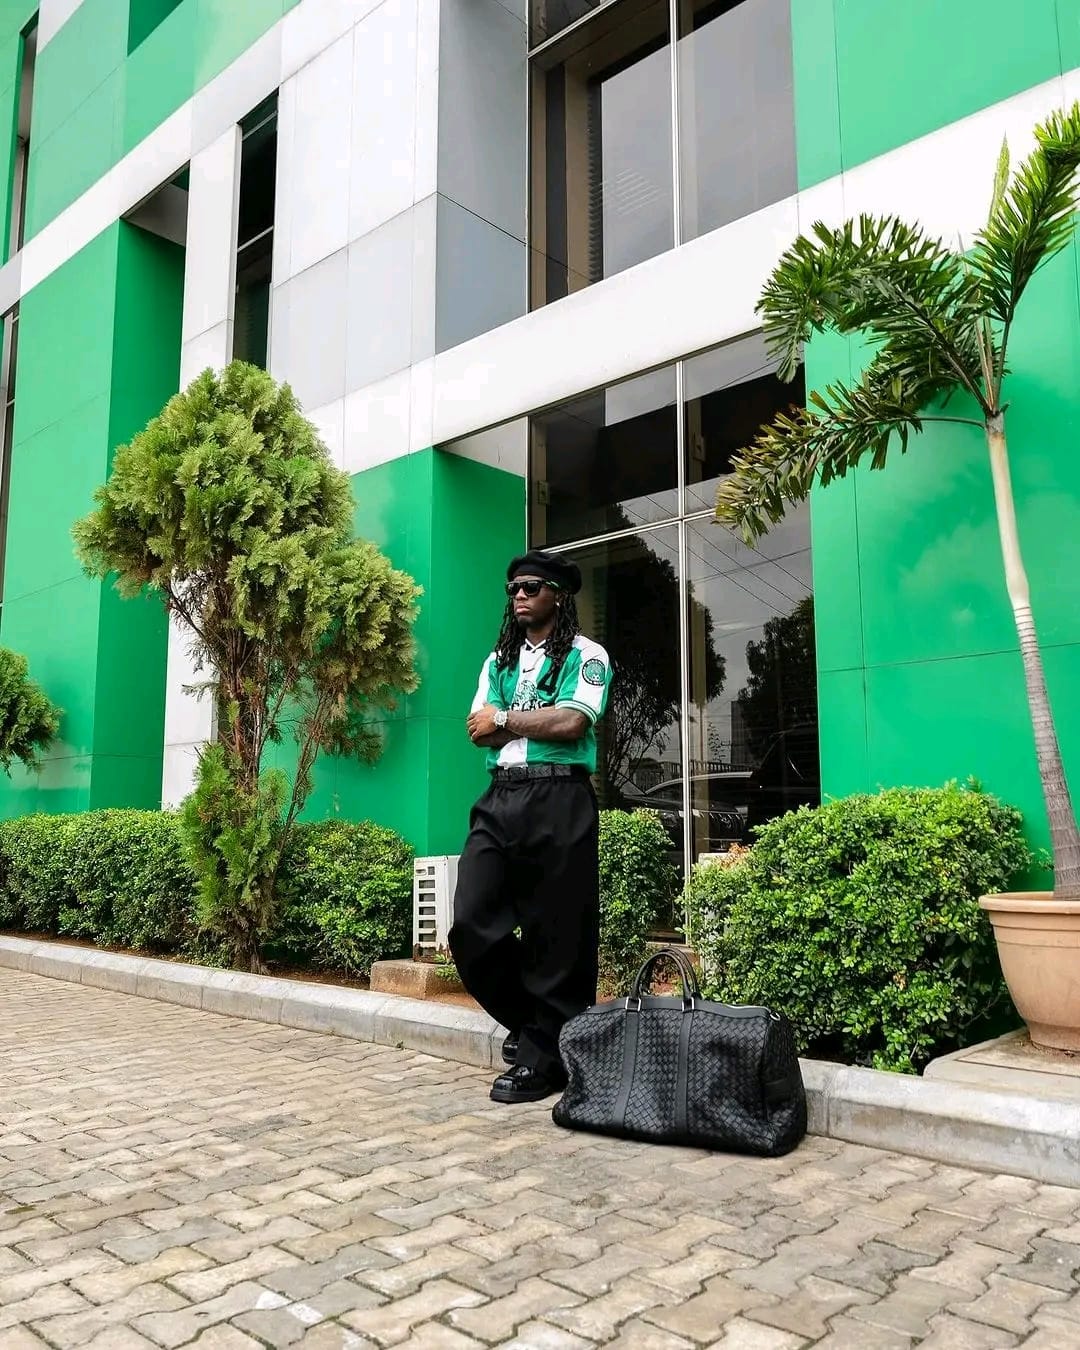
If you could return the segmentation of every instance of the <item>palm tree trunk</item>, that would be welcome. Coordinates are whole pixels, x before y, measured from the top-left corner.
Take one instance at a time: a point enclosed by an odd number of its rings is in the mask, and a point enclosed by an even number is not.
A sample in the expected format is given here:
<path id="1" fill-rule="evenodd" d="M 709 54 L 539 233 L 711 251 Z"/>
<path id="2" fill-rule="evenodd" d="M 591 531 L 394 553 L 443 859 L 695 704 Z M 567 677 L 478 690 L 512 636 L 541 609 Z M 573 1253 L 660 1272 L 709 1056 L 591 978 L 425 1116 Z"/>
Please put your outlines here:
<path id="1" fill-rule="evenodd" d="M 1049 702 L 1043 666 L 1030 600 L 1029 586 L 1020 547 L 1009 466 L 1003 414 L 998 413 L 987 420 L 986 430 L 1007 588 L 1017 630 L 1025 677 L 1039 772 L 1049 822 L 1054 859 L 1055 897 L 1062 899 L 1080 899 L 1080 833 L 1067 784 L 1058 739 Z"/>

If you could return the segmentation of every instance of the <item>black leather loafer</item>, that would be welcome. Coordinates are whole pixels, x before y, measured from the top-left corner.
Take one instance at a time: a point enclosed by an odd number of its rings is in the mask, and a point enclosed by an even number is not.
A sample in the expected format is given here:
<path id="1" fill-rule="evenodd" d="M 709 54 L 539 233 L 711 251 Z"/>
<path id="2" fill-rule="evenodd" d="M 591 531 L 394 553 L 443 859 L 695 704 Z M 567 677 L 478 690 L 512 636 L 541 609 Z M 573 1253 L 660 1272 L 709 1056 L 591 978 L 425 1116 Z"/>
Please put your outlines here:
<path id="1" fill-rule="evenodd" d="M 501 1051 L 503 1060 L 507 1065 L 512 1065 L 516 1064 L 519 1045 L 519 1038 L 518 1033 L 511 1032 L 503 1041 Z"/>
<path id="2" fill-rule="evenodd" d="M 564 1083 L 526 1065 L 517 1064 L 495 1079 L 489 1095 L 492 1101 L 508 1104 L 535 1102 L 562 1091 Z"/>

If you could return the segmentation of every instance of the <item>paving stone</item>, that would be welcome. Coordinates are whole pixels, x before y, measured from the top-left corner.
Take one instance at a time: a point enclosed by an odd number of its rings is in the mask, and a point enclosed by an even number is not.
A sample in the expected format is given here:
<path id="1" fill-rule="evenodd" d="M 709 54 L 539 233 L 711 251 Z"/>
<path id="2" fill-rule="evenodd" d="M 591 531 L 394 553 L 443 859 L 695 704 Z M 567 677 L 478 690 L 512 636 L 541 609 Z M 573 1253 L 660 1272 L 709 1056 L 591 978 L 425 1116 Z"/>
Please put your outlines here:
<path id="1" fill-rule="evenodd" d="M 913 1268 L 911 1273 L 923 1280 L 948 1285 L 973 1295 L 985 1292 L 988 1277 L 994 1270 L 1013 1267 L 1003 1267 L 1000 1250 L 983 1246 L 977 1242 L 961 1239 L 945 1257 L 931 1265 L 919 1265 Z"/>
<path id="2" fill-rule="evenodd" d="M 804 1337 L 769 1326 L 736 1317 L 727 1324 L 721 1337 L 710 1345 L 708 1350 L 797 1350 L 808 1343 Z"/>
<path id="3" fill-rule="evenodd" d="M 545 1322 L 531 1321 L 519 1327 L 515 1339 L 501 1343 L 501 1350 L 592 1350 L 594 1343 Z"/>
<path id="4" fill-rule="evenodd" d="M 519 1326 L 542 1313 L 551 1319 L 558 1310 L 570 1308 L 583 1302 L 583 1296 L 540 1278 L 526 1279 L 511 1293 L 478 1306 L 454 1310 L 449 1313 L 449 1321 L 454 1326 L 484 1340 L 496 1342 L 511 1337 Z"/>
<path id="5" fill-rule="evenodd" d="M 1017 1337 L 998 1327 L 992 1327 L 945 1312 L 929 1320 L 930 1334 L 919 1343 L 922 1350 L 981 1350 L 1008 1350 L 1019 1343 Z"/>
<path id="6" fill-rule="evenodd" d="M 928 1319 L 956 1301 L 955 1291 L 949 1286 L 923 1280 L 910 1274 L 899 1277 L 892 1290 L 883 1298 L 873 1304 L 853 1309 L 847 1315 L 858 1321 L 917 1338 L 924 1337 L 928 1332 Z"/>
<path id="7" fill-rule="evenodd" d="M 143 1285 L 119 1298 L 86 1310 L 58 1315 L 33 1321 L 34 1328 L 59 1350 L 80 1346 L 94 1337 L 106 1338 L 116 1328 L 128 1325 L 134 1326 L 138 1319 L 145 1314 L 169 1316 L 171 1311 L 185 1306 L 185 1299 L 161 1283 Z"/>
<path id="8" fill-rule="evenodd" d="M 764 1308 L 750 1308 L 747 1314 L 749 1318 L 803 1337 L 819 1338 L 827 1333 L 829 1320 L 857 1304 L 874 1302 L 874 1295 L 834 1281 L 807 1276 L 795 1293 L 785 1297 L 777 1304 Z"/>
<path id="9" fill-rule="evenodd" d="M 508 1112 L 486 1098 L 490 1074 L 409 1052 L 164 1005 L 0 969 L 0 1347 L 4 1350 L 251 1350 L 279 1345 L 311 1350 L 467 1350 L 498 1345 L 515 1350 L 739 1350 L 893 1350 L 918 1344 L 962 1350 L 1012 1346 L 1080 1350 L 1080 1191 L 984 1174 L 813 1137 L 784 1159 L 762 1160 L 656 1147 L 553 1129 L 547 1103 Z"/>
<path id="10" fill-rule="evenodd" d="M 223 1323 L 244 1312 L 260 1307 L 273 1306 L 275 1299 L 279 1305 L 287 1301 L 256 1283 L 248 1282 L 233 1287 L 219 1297 L 195 1304 L 189 1304 L 179 1311 L 156 1312 L 136 1320 L 134 1326 L 164 1347 L 174 1347 L 182 1345 L 219 1323 Z"/>
<path id="11" fill-rule="evenodd" d="M 1045 1286 L 999 1274 L 990 1274 L 986 1292 L 971 1301 L 956 1305 L 952 1310 L 971 1320 L 990 1324 L 1021 1335 L 1030 1328 L 1032 1315 L 1043 1307 L 1066 1298 L 1066 1293 Z"/>
<path id="12" fill-rule="evenodd" d="M 476 1307 L 486 1302 L 484 1296 L 448 1280 L 433 1280 L 409 1297 L 389 1303 L 381 1307 L 344 1314 L 341 1320 L 348 1326 L 382 1345 L 392 1345 L 407 1338 L 419 1324 L 435 1319 L 453 1310 Z"/>
<path id="13" fill-rule="evenodd" d="M 732 1316 L 752 1304 L 760 1304 L 765 1301 L 757 1291 L 748 1291 L 732 1284 L 726 1276 L 720 1276 L 707 1282 L 702 1293 L 684 1302 L 678 1302 L 655 1286 L 655 1297 L 641 1281 L 637 1289 L 626 1285 L 625 1306 L 621 1320 L 641 1314 L 646 1322 L 691 1339 L 705 1340 L 714 1338 L 718 1329 Z M 597 1312 L 606 1300 L 602 1299 L 577 1312 L 576 1324 L 567 1322 L 563 1316 L 559 1320 L 601 1340 L 617 1323 L 596 1317 Z M 605 1299 L 612 1300 L 614 1295 L 606 1295 Z"/>

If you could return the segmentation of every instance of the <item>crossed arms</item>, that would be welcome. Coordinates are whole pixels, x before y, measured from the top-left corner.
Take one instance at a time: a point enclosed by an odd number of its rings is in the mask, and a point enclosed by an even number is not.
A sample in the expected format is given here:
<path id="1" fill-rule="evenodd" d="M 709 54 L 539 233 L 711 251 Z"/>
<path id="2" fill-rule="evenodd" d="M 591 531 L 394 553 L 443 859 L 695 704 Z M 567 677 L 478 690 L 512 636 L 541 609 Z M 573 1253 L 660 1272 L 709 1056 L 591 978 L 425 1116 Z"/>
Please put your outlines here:
<path id="1" fill-rule="evenodd" d="M 552 707 L 529 711 L 509 711 L 506 729 L 500 730 L 494 724 L 495 706 L 485 703 L 481 708 L 470 714 L 467 720 L 468 733 L 474 745 L 485 748 L 500 749 L 511 741 L 522 738 L 551 742 L 577 742 L 584 734 L 588 724 L 586 715 L 572 707 Z"/>

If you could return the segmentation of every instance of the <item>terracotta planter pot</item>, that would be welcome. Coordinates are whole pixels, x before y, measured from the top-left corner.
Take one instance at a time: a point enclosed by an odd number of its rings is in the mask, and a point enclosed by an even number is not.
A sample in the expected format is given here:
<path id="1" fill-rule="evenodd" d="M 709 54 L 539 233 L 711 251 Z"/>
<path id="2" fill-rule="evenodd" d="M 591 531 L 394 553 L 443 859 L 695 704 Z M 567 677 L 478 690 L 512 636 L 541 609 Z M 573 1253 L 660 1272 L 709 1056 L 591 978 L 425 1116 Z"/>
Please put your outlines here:
<path id="1" fill-rule="evenodd" d="M 983 896 L 979 905 L 990 914 L 1004 977 L 1017 1009 L 1026 1022 L 1033 1044 L 1080 1053 L 1080 901 L 1056 901 L 1049 892 L 1020 892 Z"/>

